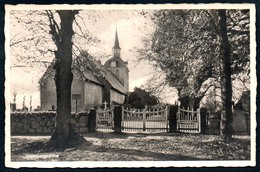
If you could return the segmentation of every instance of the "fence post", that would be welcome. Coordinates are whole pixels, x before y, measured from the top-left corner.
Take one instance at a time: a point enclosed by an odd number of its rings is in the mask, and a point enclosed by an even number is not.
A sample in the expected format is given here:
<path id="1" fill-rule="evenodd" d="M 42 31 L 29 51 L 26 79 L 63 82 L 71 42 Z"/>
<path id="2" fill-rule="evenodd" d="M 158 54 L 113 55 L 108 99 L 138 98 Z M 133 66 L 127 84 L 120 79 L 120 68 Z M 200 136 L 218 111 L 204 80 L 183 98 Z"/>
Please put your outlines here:
<path id="1" fill-rule="evenodd" d="M 177 132 L 177 120 L 176 115 L 178 111 L 178 105 L 172 105 L 170 106 L 169 115 L 169 132 L 172 133 Z"/>
<path id="2" fill-rule="evenodd" d="M 122 106 L 115 106 L 114 109 L 114 132 L 117 133 L 121 133 L 121 128 L 122 114 Z"/>
<path id="3" fill-rule="evenodd" d="M 88 122 L 89 132 L 95 132 L 96 130 L 96 109 L 91 109 L 89 113 L 89 117 Z"/>
<path id="4" fill-rule="evenodd" d="M 200 113 L 201 119 L 200 117 L 201 123 L 201 132 L 202 134 L 206 134 L 207 122 L 207 109 L 206 108 L 202 108 L 200 109 Z"/>
<path id="5" fill-rule="evenodd" d="M 146 114 L 145 109 L 142 114 L 143 116 L 143 131 L 146 131 Z"/>

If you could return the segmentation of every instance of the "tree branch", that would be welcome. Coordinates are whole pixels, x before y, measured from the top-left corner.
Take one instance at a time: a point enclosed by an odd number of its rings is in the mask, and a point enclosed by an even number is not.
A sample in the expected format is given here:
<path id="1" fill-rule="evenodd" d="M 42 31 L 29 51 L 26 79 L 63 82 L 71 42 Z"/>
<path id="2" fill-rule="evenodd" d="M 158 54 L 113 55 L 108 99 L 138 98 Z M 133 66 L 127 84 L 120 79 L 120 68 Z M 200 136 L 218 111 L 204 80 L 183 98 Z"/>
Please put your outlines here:
<path id="1" fill-rule="evenodd" d="M 250 33 L 250 31 L 245 31 L 233 29 L 228 29 L 228 33 L 232 34 L 245 35 L 243 34 L 249 35 Z"/>
<path id="2" fill-rule="evenodd" d="M 46 13 L 48 17 L 49 21 L 50 33 L 52 36 L 54 42 L 57 47 L 58 47 L 60 40 L 60 30 L 57 23 L 56 22 L 54 18 L 53 14 L 50 10 L 46 10 Z"/>
<path id="3" fill-rule="evenodd" d="M 11 42 L 9 46 L 11 47 L 17 44 L 18 44 L 29 41 L 33 40 L 38 37 L 34 37 L 30 38 L 27 38 L 22 40 L 14 41 L 12 44 Z"/>
<path id="4" fill-rule="evenodd" d="M 209 12 L 208 10 L 203 10 L 203 11 L 209 18 L 209 20 L 212 24 L 217 34 L 219 31 L 219 30 L 217 25 L 214 20 L 212 16 Z"/>

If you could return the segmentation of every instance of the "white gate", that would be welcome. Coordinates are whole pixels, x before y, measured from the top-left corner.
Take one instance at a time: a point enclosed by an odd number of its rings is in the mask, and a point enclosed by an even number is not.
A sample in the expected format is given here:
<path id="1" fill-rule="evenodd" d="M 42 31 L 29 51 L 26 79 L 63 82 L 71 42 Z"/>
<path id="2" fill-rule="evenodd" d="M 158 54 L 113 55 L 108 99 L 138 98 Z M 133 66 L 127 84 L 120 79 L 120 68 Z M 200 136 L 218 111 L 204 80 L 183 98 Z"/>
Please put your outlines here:
<path id="1" fill-rule="evenodd" d="M 142 110 L 126 108 L 122 108 L 122 123 L 121 127 L 123 131 L 130 131 L 134 130 L 134 131 L 138 130 L 145 131 L 165 131 L 167 132 L 169 128 L 168 116 L 169 112 L 167 105 L 165 108 L 158 108 L 154 109 Z"/>
<path id="2" fill-rule="evenodd" d="M 194 111 L 193 109 L 189 110 L 190 109 L 184 110 L 186 109 L 180 109 L 182 108 L 178 107 L 178 111 L 176 116 L 177 118 L 177 129 L 179 132 L 194 133 L 200 133 L 201 131 L 201 122 L 200 115 L 200 111 L 198 108 L 198 111 Z"/>
<path id="3" fill-rule="evenodd" d="M 113 109 L 108 109 L 106 110 L 98 110 L 96 114 L 96 129 L 99 130 L 113 130 L 114 128 L 114 114 Z"/>

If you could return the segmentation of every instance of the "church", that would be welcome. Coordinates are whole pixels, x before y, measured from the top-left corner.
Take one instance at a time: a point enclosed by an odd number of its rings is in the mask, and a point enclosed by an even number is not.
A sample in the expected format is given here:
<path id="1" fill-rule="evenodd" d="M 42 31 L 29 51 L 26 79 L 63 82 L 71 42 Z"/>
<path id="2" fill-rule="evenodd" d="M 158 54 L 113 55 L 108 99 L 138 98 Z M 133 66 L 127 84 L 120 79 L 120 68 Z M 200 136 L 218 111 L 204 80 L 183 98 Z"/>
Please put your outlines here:
<path id="1" fill-rule="evenodd" d="M 119 45 L 118 34 L 116 30 L 112 57 L 109 59 L 102 65 L 100 61 L 98 61 L 93 58 L 85 58 L 88 64 L 86 68 L 82 63 L 78 63 L 81 70 L 76 70 L 76 67 L 72 67 L 73 79 L 71 91 L 72 92 L 71 99 L 71 112 L 87 111 L 92 108 L 96 107 L 97 108 L 104 106 L 104 103 L 108 107 L 114 104 L 123 104 L 127 96 L 129 89 L 129 75 L 128 62 L 124 61 L 121 57 L 120 53 L 121 49 Z M 41 109 L 42 111 L 55 110 L 57 106 L 56 105 L 56 88 L 55 83 L 53 78 L 55 72 L 52 65 L 49 65 L 45 72 L 42 76 L 39 81 L 40 87 L 40 97 Z M 98 73 L 93 70 L 92 69 L 89 64 L 95 65 L 99 72 Z"/>

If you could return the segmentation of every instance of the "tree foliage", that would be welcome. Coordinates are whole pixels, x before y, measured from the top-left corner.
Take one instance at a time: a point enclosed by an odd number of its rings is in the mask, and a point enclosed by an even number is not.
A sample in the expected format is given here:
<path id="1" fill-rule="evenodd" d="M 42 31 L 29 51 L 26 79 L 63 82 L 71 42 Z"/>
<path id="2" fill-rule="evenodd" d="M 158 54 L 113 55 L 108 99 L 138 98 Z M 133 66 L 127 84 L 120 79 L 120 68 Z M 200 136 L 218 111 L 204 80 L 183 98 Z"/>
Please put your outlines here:
<path id="1" fill-rule="evenodd" d="M 45 70 L 48 65 L 52 62 L 55 55 L 54 53 L 57 49 L 57 43 L 59 42 L 60 24 L 60 19 L 58 14 L 56 10 L 14 10 L 10 12 L 10 40 L 11 56 L 14 58 L 11 58 L 11 67 L 39 67 Z M 90 47 L 94 47 L 98 45 L 100 41 L 90 32 L 87 25 L 85 19 L 81 16 L 90 15 L 94 19 L 98 18 L 100 14 L 97 14 L 91 11 L 85 11 L 83 12 L 79 11 L 79 13 L 75 15 L 73 26 L 74 34 L 72 38 L 73 48 L 72 47 L 73 58 L 76 58 L 83 50 L 88 51 Z M 101 58 L 102 54 L 97 57 Z"/>
<path id="2" fill-rule="evenodd" d="M 221 64 L 219 59 L 220 53 L 220 41 L 221 39 L 218 16 L 217 10 L 157 10 L 151 17 L 155 27 L 155 29 L 151 36 L 146 37 L 144 40 L 144 48 L 138 50 L 140 60 L 147 60 L 151 62 L 157 70 L 165 75 L 165 84 L 167 84 L 178 89 L 179 93 L 179 97 L 188 97 L 192 94 L 195 94 L 199 101 L 201 100 L 210 87 L 216 86 L 215 83 L 220 81 L 220 66 Z M 247 80 L 243 82 L 248 81 L 249 75 L 249 10 L 227 10 L 227 30 L 228 38 L 230 42 L 232 78 L 235 79 L 243 74 L 247 75 Z M 204 82 L 210 78 L 215 78 L 214 82 L 209 83 L 206 89 L 201 89 Z"/>
<path id="3" fill-rule="evenodd" d="M 159 99 L 156 96 L 152 95 L 152 93 L 141 88 L 135 87 L 133 92 L 131 92 L 128 98 L 127 104 L 128 104 L 137 109 L 141 109 L 145 108 L 145 105 L 155 105 L 159 103 Z"/>

